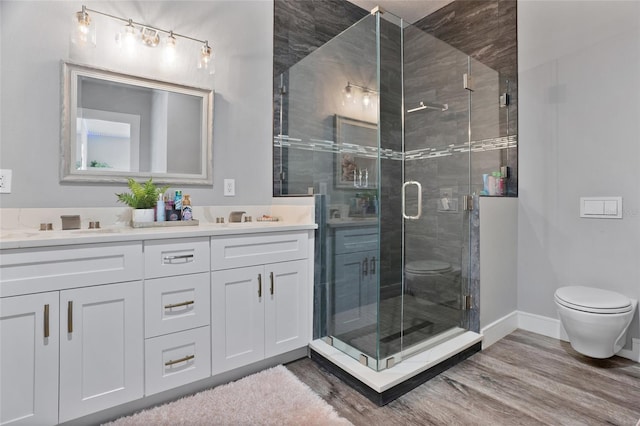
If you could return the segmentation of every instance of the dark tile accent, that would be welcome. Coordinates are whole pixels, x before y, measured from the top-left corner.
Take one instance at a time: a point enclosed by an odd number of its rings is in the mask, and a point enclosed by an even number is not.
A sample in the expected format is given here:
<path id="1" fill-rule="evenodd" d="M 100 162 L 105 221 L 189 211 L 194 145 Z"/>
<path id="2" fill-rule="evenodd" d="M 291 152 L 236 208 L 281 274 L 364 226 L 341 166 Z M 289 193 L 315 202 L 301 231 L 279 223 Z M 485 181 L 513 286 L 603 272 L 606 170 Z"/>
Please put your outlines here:
<path id="1" fill-rule="evenodd" d="M 312 349 L 310 351 L 312 360 L 346 383 L 373 402 L 379 406 L 383 406 L 398 398 L 436 376 L 468 358 L 475 353 L 481 351 L 481 343 L 479 342 L 442 362 L 395 386 L 381 393 L 379 393 L 326 359 L 321 355 Z"/>

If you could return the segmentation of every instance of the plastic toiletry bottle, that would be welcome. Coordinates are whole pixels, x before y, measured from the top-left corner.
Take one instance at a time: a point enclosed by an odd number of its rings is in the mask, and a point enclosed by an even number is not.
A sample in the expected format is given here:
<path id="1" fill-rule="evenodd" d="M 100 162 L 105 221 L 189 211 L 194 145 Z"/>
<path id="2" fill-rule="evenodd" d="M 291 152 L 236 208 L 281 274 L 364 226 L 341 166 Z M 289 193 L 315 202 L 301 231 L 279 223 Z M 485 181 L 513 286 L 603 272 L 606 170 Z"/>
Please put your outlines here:
<path id="1" fill-rule="evenodd" d="M 184 194 L 184 199 L 182 203 L 182 221 L 189 221 L 193 219 L 191 203 L 190 199 L 190 195 L 189 195 Z"/>
<path id="2" fill-rule="evenodd" d="M 488 191 L 488 195 L 496 195 L 496 179 L 494 174 L 492 174 L 488 176 L 487 181 Z"/>
<path id="3" fill-rule="evenodd" d="M 493 172 L 492 174 L 495 180 L 495 188 L 494 195 L 499 196 L 503 196 L 504 194 L 504 181 L 502 177 L 501 172 Z"/>
<path id="4" fill-rule="evenodd" d="M 183 202 L 182 191 L 178 190 L 176 192 L 175 190 L 174 206 L 175 210 L 181 211 L 182 209 Z"/>
<path id="5" fill-rule="evenodd" d="M 164 198 L 163 194 L 159 194 L 159 195 L 156 206 L 156 221 L 159 222 L 164 222 L 165 220 L 165 209 Z"/>

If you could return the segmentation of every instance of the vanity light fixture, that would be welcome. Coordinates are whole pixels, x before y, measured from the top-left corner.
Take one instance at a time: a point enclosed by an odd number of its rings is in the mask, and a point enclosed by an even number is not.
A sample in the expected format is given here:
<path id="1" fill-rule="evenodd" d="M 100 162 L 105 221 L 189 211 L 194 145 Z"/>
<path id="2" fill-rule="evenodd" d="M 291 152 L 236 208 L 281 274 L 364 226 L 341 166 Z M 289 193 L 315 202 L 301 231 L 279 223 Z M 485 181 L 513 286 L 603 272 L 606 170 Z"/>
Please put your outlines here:
<path id="1" fill-rule="evenodd" d="M 202 40 L 189 36 L 135 21 L 129 18 L 127 19 L 89 8 L 83 5 L 82 10 L 74 14 L 74 22 L 77 27 L 72 36 L 72 42 L 79 44 L 95 44 L 95 27 L 92 22 L 89 12 L 94 13 L 113 19 L 124 22 L 125 26 L 123 30 L 115 36 L 117 44 L 124 47 L 132 47 L 137 41 L 148 47 L 158 47 L 161 43 L 161 34 L 165 35 L 163 44 L 164 48 L 164 58 L 169 62 L 173 61 L 176 54 L 177 38 L 181 38 L 202 44 L 197 61 L 197 67 L 213 74 L 213 51 L 207 40 Z"/>
<path id="2" fill-rule="evenodd" d="M 372 101 L 372 96 L 377 96 L 378 92 L 370 88 L 363 86 L 354 84 L 348 81 L 347 84 L 343 90 L 343 94 L 347 99 L 351 99 L 354 95 L 353 88 L 359 89 L 362 93 L 362 103 L 365 108 L 367 108 L 371 105 Z"/>

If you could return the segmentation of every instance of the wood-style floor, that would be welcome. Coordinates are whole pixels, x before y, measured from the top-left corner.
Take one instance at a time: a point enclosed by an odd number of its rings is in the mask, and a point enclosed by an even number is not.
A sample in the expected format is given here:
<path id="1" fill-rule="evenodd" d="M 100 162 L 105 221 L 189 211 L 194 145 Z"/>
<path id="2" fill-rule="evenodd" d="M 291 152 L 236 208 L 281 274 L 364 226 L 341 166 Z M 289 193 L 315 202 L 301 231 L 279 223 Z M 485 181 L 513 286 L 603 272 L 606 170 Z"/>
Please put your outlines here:
<path id="1" fill-rule="evenodd" d="M 288 364 L 287 368 L 335 408 L 338 413 L 356 425 L 591 425 L 609 424 L 634 426 L 640 421 L 640 364 L 618 357 L 602 360 L 589 359 L 575 352 L 568 343 L 519 330 L 427 382 L 384 407 L 379 407 L 309 359 L 304 359 Z"/>

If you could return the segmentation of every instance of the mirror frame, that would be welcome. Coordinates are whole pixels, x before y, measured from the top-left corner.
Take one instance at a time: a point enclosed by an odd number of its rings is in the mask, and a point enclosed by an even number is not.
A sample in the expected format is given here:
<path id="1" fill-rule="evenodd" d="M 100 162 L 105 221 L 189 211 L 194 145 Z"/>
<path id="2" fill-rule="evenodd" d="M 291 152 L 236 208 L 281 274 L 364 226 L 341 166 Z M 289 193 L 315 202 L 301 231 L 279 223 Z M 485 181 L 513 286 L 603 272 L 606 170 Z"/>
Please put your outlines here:
<path id="1" fill-rule="evenodd" d="M 114 183 L 127 182 L 128 177 L 142 179 L 153 178 L 156 183 L 191 185 L 213 185 L 212 163 L 213 109 L 214 92 L 210 89 L 194 87 L 137 76 L 129 75 L 106 69 L 93 67 L 66 61 L 62 61 L 61 107 L 60 168 L 60 182 Z M 78 107 L 77 103 L 78 83 L 79 77 L 89 77 L 113 82 L 190 95 L 202 98 L 201 119 L 201 174 L 175 173 L 137 172 L 108 171 L 102 170 L 80 171 L 75 168 L 76 161 L 75 157 L 76 145 L 75 131 Z"/>

